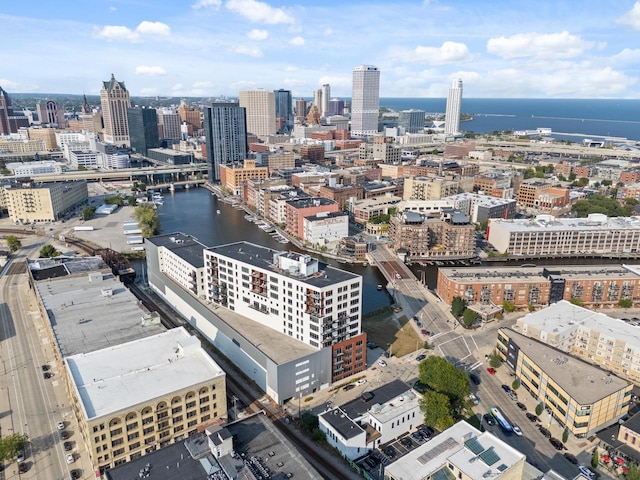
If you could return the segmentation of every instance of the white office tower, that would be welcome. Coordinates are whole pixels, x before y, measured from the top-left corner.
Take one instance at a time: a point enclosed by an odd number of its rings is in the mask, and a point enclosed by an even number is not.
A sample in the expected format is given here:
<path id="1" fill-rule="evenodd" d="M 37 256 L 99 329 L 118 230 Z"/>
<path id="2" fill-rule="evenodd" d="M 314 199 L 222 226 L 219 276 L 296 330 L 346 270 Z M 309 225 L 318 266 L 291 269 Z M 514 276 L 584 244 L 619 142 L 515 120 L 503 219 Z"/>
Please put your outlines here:
<path id="1" fill-rule="evenodd" d="M 460 122 L 462 95 L 462 79 L 453 79 L 448 94 L 446 106 L 445 125 L 445 135 L 456 135 L 460 133 L 459 126 Z"/>
<path id="2" fill-rule="evenodd" d="M 250 91 L 239 91 L 239 106 L 246 109 L 246 120 L 247 132 L 260 136 L 274 135 L 276 132 L 275 95 L 274 91 L 256 90 Z"/>
<path id="3" fill-rule="evenodd" d="M 379 92 L 380 72 L 377 67 L 369 65 L 360 65 L 353 69 L 352 101 L 351 106 L 351 135 L 358 136 L 372 135 L 378 132 L 379 100 Z"/>
<path id="4" fill-rule="evenodd" d="M 322 87 L 321 106 L 320 111 L 321 113 L 321 117 L 326 117 L 328 112 L 329 107 L 330 95 L 330 84 L 323 84 Z"/>

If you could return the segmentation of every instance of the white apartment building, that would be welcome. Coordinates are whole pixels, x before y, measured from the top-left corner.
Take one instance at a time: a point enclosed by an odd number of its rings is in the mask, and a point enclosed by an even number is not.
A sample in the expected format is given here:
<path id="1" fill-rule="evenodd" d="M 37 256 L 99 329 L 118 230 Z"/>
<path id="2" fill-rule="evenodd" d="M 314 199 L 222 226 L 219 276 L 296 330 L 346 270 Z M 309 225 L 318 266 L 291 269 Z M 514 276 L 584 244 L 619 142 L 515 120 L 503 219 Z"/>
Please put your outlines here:
<path id="1" fill-rule="evenodd" d="M 369 451 L 378 447 L 415 429 L 423 423 L 423 417 L 420 409 L 419 400 L 420 396 L 406 384 L 397 379 L 370 392 L 366 392 L 360 397 L 346 404 L 327 411 L 319 415 L 319 427 L 326 435 L 328 443 L 339 451 L 345 457 L 353 460 L 363 456 Z"/>
<path id="2" fill-rule="evenodd" d="M 77 169 L 79 167 L 84 167 L 87 169 L 93 169 L 98 167 L 98 153 L 94 151 L 69 151 L 69 161 L 71 166 Z"/>
<path id="3" fill-rule="evenodd" d="M 368 65 L 361 65 L 353 68 L 352 87 L 351 118 L 351 132 L 353 136 L 372 135 L 378 132 L 379 98 L 380 70 L 376 66 Z"/>
<path id="4" fill-rule="evenodd" d="M 532 219 L 519 219 L 513 220 L 489 219 L 488 240 L 499 253 L 507 252 L 511 256 L 543 255 L 607 254 L 635 253 L 639 250 L 640 240 L 640 217 L 608 217 L 603 214 L 591 214 L 586 218 L 559 219 L 549 215 L 539 215 Z"/>
<path id="5" fill-rule="evenodd" d="M 389 194 L 382 195 L 373 198 L 358 200 L 353 196 L 346 204 L 346 207 L 352 216 L 355 222 L 363 224 L 367 222 L 371 218 L 383 214 L 388 214 L 390 208 L 397 208 L 399 202 L 402 200 L 401 197 L 396 196 Z"/>
<path id="6" fill-rule="evenodd" d="M 458 135 L 460 131 L 459 127 L 460 123 L 461 108 L 463 87 L 463 83 L 461 79 L 453 79 L 448 94 L 446 106 L 445 121 L 445 127 L 444 131 L 445 135 Z"/>
<path id="7" fill-rule="evenodd" d="M 7 163 L 6 168 L 13 171 L 14 175 L 19 177 L 24 176 L 28 176 L 48 174 L 58 174 L 63 172 L 63 164 L 53 161 L 33 161 L 25 163 L 21 162 Z"/>
<path id="8" fill-rule="evenodd" d="M 66 145 L 72 143 L 86 142 L 89 141 L 88 135 L 83 132 L 77 131 L 73 132 L 67 131 L 55 131 L 56 142 L 60 149 L 64 151 Z M 95 136 L 95 134 L 91 134 L 91 136 Z"/>
<path id="9" fill-rule="evenodd" d="M 274 135 L 276 131 L 275 98 L 275 94 L 273 91 L 259 90 L 239 91 L 239 105 L 246 109 L 247 132 L 259 136 Z"/>
<path id="10" fill-rule="evenodd" d="M 205 298 L 205 285 L 204 262 L 203 252 L 207 247 L 196 240 L 192 237 L 177 233 L 172 235 L 168 236 L 169 248 L 158 248 L 158 267 L 160 271 L 184 288 L 200 298 Z"/>
<path id="11" fill-rule="evenodd" d="M 324 212 L 313 216 L 304 217 L 303 222 L 303 236 L 302 240 L 312 244 L 325 245 L 331 242 L 337 241 L 349 235 L 348 229 L 349 225 L 348 220 L 348 215 L 342 212 Z"/>
<path id="12" fill-rule="evenodd" d="M 514 217 L 516 212 L 516 199 L 497 198 L 492 196 L 466 192 L 444 198 L 453 203 L 454 208 L 461 211 L 467 215 L 473 223 L 477 223 L 488 220 L 490 218 L 510 219 Z"/>
<path id="13" fill-rule="evenodd" d="M 118 151 L 114 153 L 108 153 L 98 152 L 97 157 L 98 164 L 101 168 L 108 169 L 119 169 L 128 168 L 131 166 L 130 161 L 130 157 L 128 153 Z"/>

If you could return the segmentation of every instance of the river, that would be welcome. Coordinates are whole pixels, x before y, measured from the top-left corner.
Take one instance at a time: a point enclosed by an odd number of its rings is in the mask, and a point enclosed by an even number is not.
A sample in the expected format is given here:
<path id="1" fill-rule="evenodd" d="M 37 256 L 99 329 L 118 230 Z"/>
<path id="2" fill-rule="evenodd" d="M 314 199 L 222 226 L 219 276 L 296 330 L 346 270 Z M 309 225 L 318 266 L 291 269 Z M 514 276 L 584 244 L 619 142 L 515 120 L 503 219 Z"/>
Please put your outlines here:
<path id="1" fill-rule="evenodd" d="M 300 250 L 292 244 L 282 244 L 277 242 L 268 234 L 243 218 L 246 213 L 220 201 L 205 188 L 197 188 L 188 190 L 179 190 L 174 193 L 164 192 L 163 205 L 158 206 L 162 234 L 180 232 L 191 235 L 207 246 L 213 246 L 240 241 L 250 242 L 277 250 Z M 363 313 L 367 313 L 390 304 L 392 299 L 386 290 L 378 291 L 376 285 L 387 283 L 376 267 L 345 264 L 339 264 L 334 260 L 311 253 L 315 257 L 338 268 L 348 270 L 363 277 Z M 220 214 L 215 213 L 219 210 Z"/>

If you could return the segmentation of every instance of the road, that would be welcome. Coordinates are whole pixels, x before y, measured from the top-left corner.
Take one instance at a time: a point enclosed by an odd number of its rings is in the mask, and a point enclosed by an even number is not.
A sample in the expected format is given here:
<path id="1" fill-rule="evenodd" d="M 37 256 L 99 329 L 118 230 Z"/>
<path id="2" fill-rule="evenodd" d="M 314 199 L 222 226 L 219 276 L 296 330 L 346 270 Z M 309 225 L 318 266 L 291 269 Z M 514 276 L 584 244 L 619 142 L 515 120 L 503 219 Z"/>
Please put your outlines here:
<path id="1" fill-rule="evenodd" d="M 3 436 L 16 432 L 28 435 L 30 441 L 27 447 L 25 461 L 30 469 L 24 474 L 19 474 L 17 462 L 5 464 L 5 479 L 56 479 L 69 478 L 69 467 L 65 461 L 65 453 L 55 423 L 63 420 L 68 427 L 74 424 L 61 379 L 62 372 L 52 369 L 53 378 L 45 380 L 40 366 L 52 360 L 51 350 L 46 343 L 43 323 L 33 302 L 33 297 L 29 292 L 24 260 L 28 256 L 36 256 L 43 239 L 35 237 L 21 240 L 27 244 L 8 264 L 0 277 L 0 295 L 3 300 L 0 304 L 0 356 L 2 363 L 0 374 L 0 431 Z M 70 430 L 72 440 L 78 440 Z"/>

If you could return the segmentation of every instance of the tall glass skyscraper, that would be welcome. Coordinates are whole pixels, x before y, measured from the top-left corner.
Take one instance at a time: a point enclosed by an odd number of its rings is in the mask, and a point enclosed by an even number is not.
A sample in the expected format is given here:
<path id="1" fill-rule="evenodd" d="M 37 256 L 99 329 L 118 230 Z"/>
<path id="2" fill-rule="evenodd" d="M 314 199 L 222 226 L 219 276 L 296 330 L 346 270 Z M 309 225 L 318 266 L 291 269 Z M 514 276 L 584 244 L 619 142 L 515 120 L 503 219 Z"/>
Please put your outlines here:
<path id="1" fill-rule="evenodd" d="M 141 155 L 146 155 L 149 148 L 158 148 L 160 144 L 158 129 L 158 120 L 156 108 L 128 108 L 127 112 L 130 140 L 130 145 L 132 150 Z"/>
<path id="2" fill-rule="evenodd" d="M 461 110 L 462 95 L 463 85 L 462 80 L 458 78 L 459 79 L 453 79 L 449 90 L 446 104 L 445 123 L 445 129 L 444 131 L 445 135 L 456 135 L 460 133 L 459 129 Z"/>
<path id="3" fill-rule="evenodd" d="M 247 128 L 245 108 L 239 106 L 239 103 L 231 102 L 215 103 L 204 108 L 204 123 L 209 182 L 214 183 L 220 180 L 220 165 L 244 161 L 248 153 L 247 140 Z"/>
<path id="4" fill-rule="evenodd" d="M 377 67 L 369 65 L 361 65 L 353 69 L 352 93 L 351 114 L 351 133 L 355 136 L 362 136 L 374 134 L 378 132 L 379 100 L 379 92 L 380 72 Z"/>
<path id="5" fill-rule="evenodd" d="M 288 134 L 292 132 L 294 124 L 293 107 L 292 95 L 290 90 L 279 89 L 274 91 L 275 95 L 276 123 L 279 128 L 277 129 L 277 133 L 282 134 Z"/>
<path id="6" fill-rule="evenodd" d="M 421 133 L 424 131 L 425 123 L 425 110 L 420 110 L 411 109 L 409 110 L 403 110 L 399 112 L 398 125 L 399 126 L 404 128 L 406 133 Z"/>

